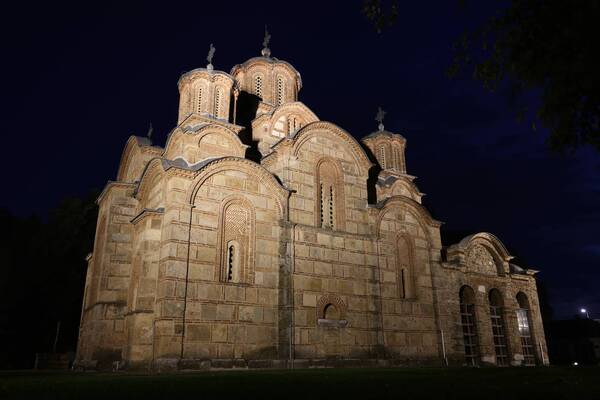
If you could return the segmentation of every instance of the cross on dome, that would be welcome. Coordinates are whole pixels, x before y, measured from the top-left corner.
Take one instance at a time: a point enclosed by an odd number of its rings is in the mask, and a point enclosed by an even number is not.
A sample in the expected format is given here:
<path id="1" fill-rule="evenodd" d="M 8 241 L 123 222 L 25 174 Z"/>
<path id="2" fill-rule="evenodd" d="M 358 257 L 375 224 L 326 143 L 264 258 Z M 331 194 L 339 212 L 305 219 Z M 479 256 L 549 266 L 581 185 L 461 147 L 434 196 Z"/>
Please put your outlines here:
<path id="1" fill-rule="evenodd" d="M 208 63 L 207 68 L 209 70 L 213 70 L 212 59 L 213 59 L 216 48 L 214 47 L 212 43 L 211 42 L 208 54 L 206 60 L 207 58 Z"/>
<path id="2" fill-rule="evenodd" d="M 261 54 L 265 57 L 270 57 L 271 52 L 268 46 L 271 38 L 271 36 L 268 31 L 267 26 L 266 24 L 265 27 L 265 31 L 263 43 L 263 48 L 261 52 Z"/>
<path id="3" fill-rule="evenodd" d="M 386 113 L 379 105 L 375 120 L 379 122 L 379 123 L 378 127 L 379 131 L 383 131 L 384 129 L 383 121 Z"/>

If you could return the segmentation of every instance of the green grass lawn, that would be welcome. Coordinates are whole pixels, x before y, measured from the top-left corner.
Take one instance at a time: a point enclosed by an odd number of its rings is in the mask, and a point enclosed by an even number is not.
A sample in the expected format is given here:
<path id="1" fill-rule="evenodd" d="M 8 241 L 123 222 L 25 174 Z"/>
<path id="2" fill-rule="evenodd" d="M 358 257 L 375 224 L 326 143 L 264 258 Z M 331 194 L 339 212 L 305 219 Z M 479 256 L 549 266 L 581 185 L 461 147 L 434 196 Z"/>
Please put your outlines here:
<path id="1" fill-rule="evenodd" d="M 20 399 L 27 398 L 50 399 L 157 399 L 161 398 L 194 400 L 199 399 L 296 399 L 345 398 L 380 399 L 385 398 L 406 399 L 506 399 L 600 399 L 600 368 L 552 368 L 431 369 L 328 369 L 282 370 L 242 370 L 152 375 L 118 373 L 114 374 L 102 373 L 0 372 L 0 399 Z"/>

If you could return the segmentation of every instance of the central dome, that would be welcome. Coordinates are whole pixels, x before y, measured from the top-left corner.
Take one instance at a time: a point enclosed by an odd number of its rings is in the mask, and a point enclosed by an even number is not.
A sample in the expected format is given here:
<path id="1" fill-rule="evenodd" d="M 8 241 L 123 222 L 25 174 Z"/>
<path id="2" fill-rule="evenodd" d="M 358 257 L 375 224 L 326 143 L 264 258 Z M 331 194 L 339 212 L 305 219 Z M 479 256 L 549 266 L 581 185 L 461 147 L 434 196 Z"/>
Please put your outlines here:
<path id="1" fill-rule="evenodd" d="M 248 93 L 255 95 L 263 102 L 273 106 L 278 106 L 285 103 L 297 101 L 299 92 L 302 86 L 300 73 L 289 63 L 270 56 L 264 56 L 260 57 L 254 57 L 232 68 L 231 74 L 238 83 L 241 90 Z"/>

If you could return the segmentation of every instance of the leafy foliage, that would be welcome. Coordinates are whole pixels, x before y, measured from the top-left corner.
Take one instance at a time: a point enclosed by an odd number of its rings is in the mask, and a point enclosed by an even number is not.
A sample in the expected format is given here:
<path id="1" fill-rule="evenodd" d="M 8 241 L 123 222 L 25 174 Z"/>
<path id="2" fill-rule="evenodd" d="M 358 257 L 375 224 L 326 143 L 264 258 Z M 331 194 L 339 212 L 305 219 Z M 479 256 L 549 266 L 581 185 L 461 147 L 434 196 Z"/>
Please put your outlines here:
<path id="1" fill-rule="evenodd" d="M 398 0 L 392 0 L 389 9 L 382 7 L 382 0 L 363 0 L 362 12 L 373 24 L 378 33 L 380 33 L 384 29 L 394 24 L 398 15 Z"/>
<path id="2" fill-rule="evenodd" d="M 600 2 L 583 0 L 570 1 L 552 0 L 511 0 L 506 7 L 500 10 L 479 29 L 465 32 L 455 44 L 454 60 L 448 72 L 452 78 L 463 70 L 470 70 L 474 78 L 480 81 L 487 90 L 494 91 L 507 84 L 512 101 L 528 104 L 532 102 L 524 100 L 528 93 L 540 94 L 540 103 L 531 110 L 525 105 L 517 106 L 517 116 L 521 119 L 532 114 L 534 130 L 539 122 L 551 132 L 547 142 L 551 149 L 562 152 L 572 150 L 583 145 L 590 145 L 600 152 L 600 58 L 597 54 L 600 35 Z M 381 0 L 365 1 L 364 13 L 379 31 L 390 17 L 381 9 Z"/>

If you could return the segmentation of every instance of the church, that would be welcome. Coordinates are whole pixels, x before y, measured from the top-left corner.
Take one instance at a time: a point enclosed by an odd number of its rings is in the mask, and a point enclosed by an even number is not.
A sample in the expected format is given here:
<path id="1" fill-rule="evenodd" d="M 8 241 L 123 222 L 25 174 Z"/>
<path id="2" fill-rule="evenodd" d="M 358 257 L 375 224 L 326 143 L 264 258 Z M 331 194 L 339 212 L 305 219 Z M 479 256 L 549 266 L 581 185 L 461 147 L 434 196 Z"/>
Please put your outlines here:
<path id="1" fill-rule="evenodd" d="M 499 239 L 487 232 L 475 233 L 450 246 L 442 246 L 439 223 L 421 203 L 422 195 L 405 165 L 406 138 L 383 128 L 383 111 L 378 112 L 379 129 L 360 140 L 333 123 L 320 120 L 314 111 L 300 101 L 301 75 L 291 64 L 271 56 L 267 34 L 261 54 L 233 67 L 229 73 L 217 70 L 212 65 L 214 48 L 209 52 L 208 65 L 183 74 L 178 81 L 179 99 L 178 121 L 162 148 L 146 137 L 130 136 L 123 151 L 116 179 L 108 182 L 97 201 L 99 210 L 94 246 L 88 262 L 76 360 L 77 368 L 169 371 L 180 369 L 341 367 L 348 366 L 524 366 L 549 364 L 535 280 L 536 271 L 511 264 L 512 256 Z"/>

